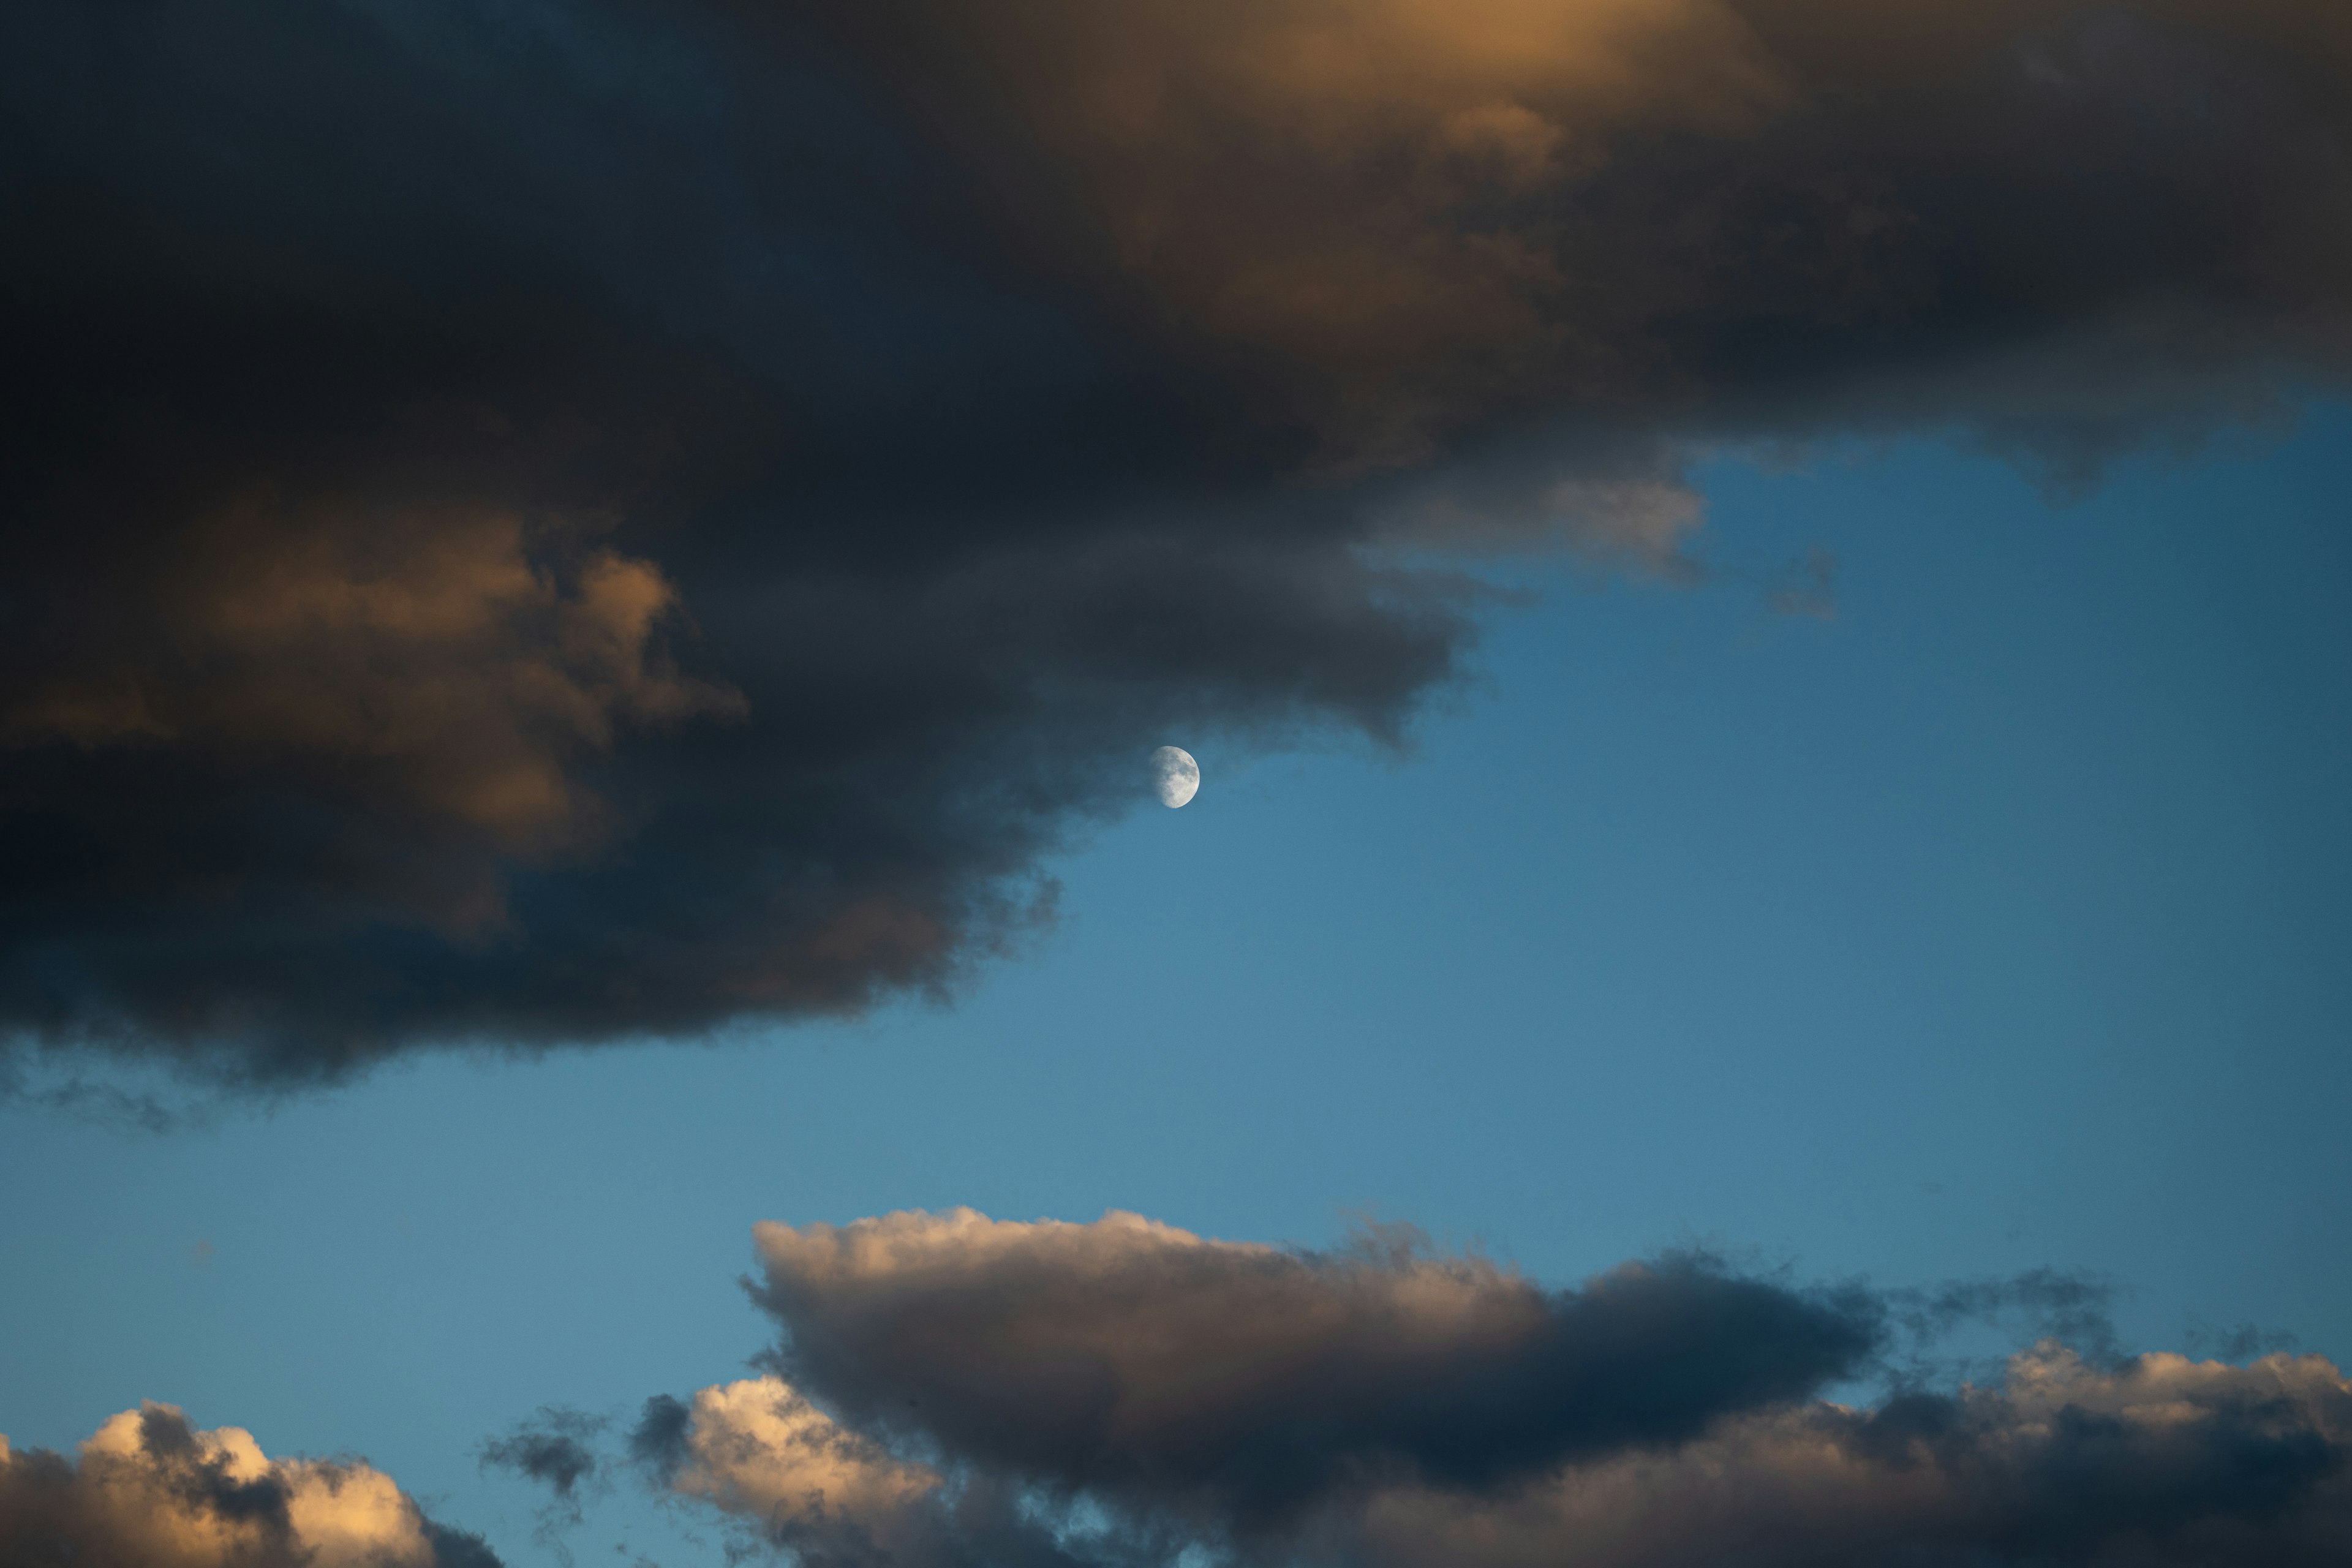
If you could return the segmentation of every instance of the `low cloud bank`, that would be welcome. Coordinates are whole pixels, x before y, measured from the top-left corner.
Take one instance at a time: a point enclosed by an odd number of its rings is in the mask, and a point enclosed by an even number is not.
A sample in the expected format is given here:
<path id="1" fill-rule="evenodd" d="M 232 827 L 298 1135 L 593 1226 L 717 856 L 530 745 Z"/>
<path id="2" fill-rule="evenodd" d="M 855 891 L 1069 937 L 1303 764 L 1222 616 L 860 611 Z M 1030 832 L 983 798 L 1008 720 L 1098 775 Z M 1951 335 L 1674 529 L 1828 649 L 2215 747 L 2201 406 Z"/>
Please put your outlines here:
<path id="1" fill-rule="evenodd" d="M 1775 1568 L 1822 1563 L 2334 1564 L 2352 1551 L 2352 1381 L 2324 1357 L 2274 1353 L 2245 1364 L 2116 1351 L 2095 1287 L 2049 1272 L 1919 1290 L 1807 1289 L 1691 1256 L 1625 1265 L 1570 1289 L 1549 1289 L 1483 1258 L 1437 1253 L 1396 1232 L 1327 1253 L 1214 1241 L 1124 1213 L 1090 1224 L 1007 1224 L 961 1209 L 825 1226 L 758 1227 L 761 1276 L 746 1285 L 782 1330 L 762 1376 L 649 1402 L 625 1444 L 631 1466 L 685 1510 L 717 1510 L 742 1536 L 812 1564 L 1162 1563 L 1194 1547 L 1222 1561 L 1414 1568 L 1528 1568 L 1566 1561 L 1622 1568 L 1724 1562 Z M 1968 1321 L 2062 1325 L 2079 1345 L 2044 1336 L 1980 1380 L 1934 1389 L 1918 1382 L 1920 1342 Z M 1888 1391 L 1864 1407 L 1825 1397 L 1866 1380 Z"/>
<path id="2" fill-rule="evenodd" d="M 390 1477 L 358 1460 L 268 1459 L 249 1433 L 237 1427 L 195 1430 L 177 1406 L 152 1403 L 110 1418 L 71 1456 L 37 1448 L 16 1451 L 0 1437 L 0 1562 L 10 1565 L 82 1564 L 147 1568 L 499 1568 L 499 1560 L 479 1538 L 434 1522 Z"/>

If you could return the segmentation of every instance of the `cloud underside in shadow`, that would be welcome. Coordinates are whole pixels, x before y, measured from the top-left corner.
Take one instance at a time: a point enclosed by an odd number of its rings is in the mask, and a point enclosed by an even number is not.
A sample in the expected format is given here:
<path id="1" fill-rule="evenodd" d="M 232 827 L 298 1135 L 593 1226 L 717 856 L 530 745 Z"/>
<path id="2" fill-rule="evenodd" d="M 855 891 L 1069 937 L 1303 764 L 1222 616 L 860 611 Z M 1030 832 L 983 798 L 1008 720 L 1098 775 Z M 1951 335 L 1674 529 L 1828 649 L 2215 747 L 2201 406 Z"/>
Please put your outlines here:
<path id="1" fill-rule="evenodd" d="M 1716 0 L 1542 6 L 1501 0 L 687 4 L 84 5 L 34 0 L 0 17 L 11 244 L 0 259 L 0 455 L 11 554 L 0 588 L 0 1030 L 66 1069 L 139 1059 L 262 1090 L 337 1079 L 405 1048 L 467 1041 L 533 1047 L 855 1010 L 897 994 L 944 994 L 1052 919 L 1043 855 L 1146 797 L 1142 759 L 1167 740 L 1239 753 L 1339 732 L 1391 744 L 1462 671 L 1484 601 L 1444 559 L 1556 548 L 1685 581 L 1701 573 L 1685 458 L 1725 443 L 1948 431 L 2069 485 L 2116 452 L 2273 416 L 2346 368 L 2352 33 L 2324 0 L 2111 4 Z M 1776 599 L 1822 615 L 1834 563 L 1812 563 Z"/>
<path id="2" fill-rule="evenodd" d="M 1801 1289 L 1689 1257 L 1625 1266 L 1570 1290 L 1549 1290 L 1479 1258 L 1443 1256 L 1392 1234 L 1324 1254 L 1214 1242 L 1123 1214 L 1090 1225 L 1006 1224 L 960 1210 L 809 1227 L 761 1226 L 754 1296 L 783 1332 L 766 1375 L 649 1403 L 630 1448 L 680 1507 L 719 1510 L 743 1536 L 815 1563 L 1116 1563 L 1170 1561 L 1190 1546 L 1234 1562 L 1491 1568 L 1570 1561 L 1625 1568 L 1677 1563 L 2326 1563 L 2352 1548 L 2352 1384 L 2322 1357 L 2273 1354 L 2243 1366 L 2159 1353 L 2086 1355 L 2046 1337 L 1984 1382 L 1936 1392 L 1903 1381 L 1868 1407 L 1827 1402 L 1822 1390 L 1880 1369 L 1906 1323 L 2010 1305 L 2101 1337 L 2081 1282 L 2045 1274 L 1920 1293 Z"/>
<path id="3" fill-rule="evenodd" d="M 243 1429 L 198 1430 L 174 1406 L 152 1403 L 112 1417 L 71 1457 L 37 1448 L 16 1452 L 0 1437 L 0 1561 L 14 1565 L 119 1564 L 147 1568 L 499 1568 L 499 1560 L 478 1537 L 436 1523 L 389 1477 L 361 1461 L 270 1460 Z"/>

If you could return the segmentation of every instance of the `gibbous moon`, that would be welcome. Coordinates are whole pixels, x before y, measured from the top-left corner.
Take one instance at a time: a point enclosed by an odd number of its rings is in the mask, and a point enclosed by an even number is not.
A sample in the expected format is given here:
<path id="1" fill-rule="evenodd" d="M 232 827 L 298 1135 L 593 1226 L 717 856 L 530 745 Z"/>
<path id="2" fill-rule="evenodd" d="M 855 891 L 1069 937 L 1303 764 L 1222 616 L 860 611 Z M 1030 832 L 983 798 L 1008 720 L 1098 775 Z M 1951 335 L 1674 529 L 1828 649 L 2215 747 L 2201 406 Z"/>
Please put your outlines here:
<path id="1" fill-rule="evenodd" d="M 1170 808 L 1181 807 L 1193 798 L 1199 788 L 1200 770 L 1194 758 L 1186 751 L 1171 745 L 1163 745 L 1153 752 L 1150 760 L 1155 791 L 1160 802 Z"/>

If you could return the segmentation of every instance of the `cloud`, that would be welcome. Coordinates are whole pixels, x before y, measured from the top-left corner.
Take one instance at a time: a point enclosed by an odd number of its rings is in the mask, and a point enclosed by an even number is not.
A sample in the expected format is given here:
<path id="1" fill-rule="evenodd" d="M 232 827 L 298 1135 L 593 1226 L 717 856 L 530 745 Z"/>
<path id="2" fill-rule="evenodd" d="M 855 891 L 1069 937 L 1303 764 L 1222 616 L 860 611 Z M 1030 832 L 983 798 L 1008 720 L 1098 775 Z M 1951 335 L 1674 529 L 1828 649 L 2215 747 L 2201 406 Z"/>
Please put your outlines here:
<path id="1" fill-rule="evenodd" d="M 627 1440 L 628 1458 L 646 1473 L 667 1483 L 686 1462 L 693 1411 L 683 1402 L 669 1394 L 650 1396 L 643 1405 L 638 1421 L 630 1429 Z"/>
<path id="2" fill-rule="evenodd" d="M 1934 1287 L 1891 1290 L 1883 1294 L 1892 1321 L 1907 1336 L 1916 1350 L 1931 1346 L 1965 1322 L 2025 1327 L 2027 1339 L 2061 1341 L 2106 1367 L 2124 1360 L 2110 1311 L 2116 1291 L 2112 1283 L 2092 1276 L 2043 1268 L 2002 1279 L 1951 1280 Z"/>
<path id="3" fill-rule="evenodd" d="M 0 20 L 11 109 L 41 128 L 7 275 L 6 454 L 15 555 L 0 610 L 0 731 L 10 771 L 0 909 L 0 1030 L 46 1047 L 64 1071 L 156 1058 L 213 1080 L 266 1089 L 339 1079 L 411 1046 L 488 1041 L 510 1047 L 706 1031 L 731 1020 L 852 1011 L 903 991 L 940 994 L 1051 917 L 1038 856 L 1129 798 L 1132 755 L 1170 733 L 1268 744 L 1333 725 L 1395 742 L 1419 693 L 1452 679 L 1471 617 L 1458 584 L 1360 563 L 1329 502 L 1199 468 L 1202 442 L 1160 372 L 1120 373 L 1062 309 L 990 281 L 929 200 L 919 157 L 844 84 L 690 6 L 662 16 L 591 3 L 537 11 L 243 1 L 222 13 L 173 4 L 111 16 L 38 3 Z M 66 1085 L 62 1102 L 110 1105 L 103 1086 Z"/>
<path id="4" fill-rule="evenodd" d="M 1373 524 L 1368 542 L 1377 550 L 1431 552 L 1460 558 L 1528 557 L 1559 552 L 1601 567 L 1627 569 L 1672 582 L 1695 583 L 1706 574 L 1691 547 L 1705 521 L 1706 503 L 1695 489 L 1672 472 L 1561 479 L 1546 477 L 1531 489 L 1527 474 L 1509 470 L 1480 477 L 1457 465 L 1445 470 L 1441 481 L 1415 490 L 1410 488 Z"/>
<path id="5" fill-rule="evenodd" d="M 547 1487 L 553 1496 L 540 1515 L 534 1537 L 562 1563 L 570 1563 L 571 1556 L 562 1539 L 565 1531 L 581 1521 L 586 1496 L 610 1489 L 604 1462 L 593 1446 L 608 1421 L 581 1411 L 548 1405 L 502 1436 L 486 1441 L 478 1451 L 482 1470 L 501 1469 Z"/>
<path id="6" fill-rule="evenodd" d="M 30 680 L 5 719 L 12 750 L 62 744 L 82 754 L 153 749 L 231 770 L 316 768 L 343 793 L 379 792 L 381 807 L 523 852 L 594 834 L 596 805 L 570 784 L 565 763 L 583 751 L 610 749 L 622 727 L 741 715 L 742 699 L 723 688 L 680 678 L 653 643 L 656 628 L 676 608 L 677 590 L 650 563 L 593 549 L 558 568 L 536 565 L 526 552 L 522 520 L 510 515 L 398 513 L 282 519 L 259 497 L 199 526 L 157 586 L 154 629 L 180 656 L 169 658 L 128 638 L 112 650 L 119 663 L 48 682 Z M 453 924 L 501 919 L 494 888 L 478 890 L 488 907 L 434 910 Z"/>
<path id="7" fill-rule="evenodd" d="M 954 1478 L 893 1458 L 878 1442 L 836 1423 L 781 1378 L 762 1377 L 702 1390 L 688 1404 L 671 1401 L 685 1415 L 678 1465 L 664 1478 L 673 1498 L 735 1520 L 755 1542 L 786 1551 L 809 1568 L 897 1563 L 911 1568 L 1084 1568 L 1096 1563 L 1166 1562 L 1154 1544 L 1182 1545 L 1181 1538 L 1148 1527 L 1076 1529 L 997 1478 L 967 1470 Z"/>
<path id="8" fill-rule="evenodd" d="M 1611 423 L 1781 427 L 1960 424 L 1991 440 L 2072 455 L 2231 404 L 2267 360 L 2342 374 L 2346 351 L 2347 175 L 2338 159 L 2351 56 L 2339 10 L 2319 0 L 2075 5 L 2060 0 L 1937 0 L 1892 12 L 1868 0 L 1146 0 L 1108 10 L 1076 0 L 817 2 L 817 8 L 997 194 L 1009 220 L 1175 352 L 1247 370 L 1265 416 L 1314 429 L 1338 468 L 1412 462 L 1490 419 L 1568 412 Z"/>
<path id="9" fill-rule="evenodd" d="M 2053 1340 L 2012 1358 L 2002 1384 L 1950 1396 L 1910 1395 L 1863 1412 L 1818 1404 L 1731 1419 L 1696 1444 L 1572 1468 L 1505 1499 L 1399 1489 L 1370 1500 L 1350 1525 L 1363 1561 L 1401 1568 L 1442 1563 L 1487 1568 L 1558 1561 L 1566 1547 L 1599 1568 L 1734 1560 L 1764 1567 L 1826 1563 L 2180 1564 L 2233 1562 L 2288 1565 L 2337 1562 L 2352 1545 L 2352 1492 L 2345 1482 L 2352 1445 L 2352 1384 L 2326 1360 L 2273 1355 L 2245 1368 L 2154 1353 L 2098 1371 Z"/>
<path id="10" fill-rule="evenodd" d="M 1405 1232 L 1373 1232 L 1330 1254 L 1208 1240 L 1127 1214 L 1087 1225 L 999 1223 L 961 1211 L 757 1231 L 763 1278 L 748 1285 L 783 1331 L 767 1375 L 649 1402 L 628 1447 L 677 1507 L 716 1510 L 748 1538 L 812 1564 L 1147 1563 L 1187 1559 L 1381 1568 L 1507 1568 L 1568 1561 L 1625 1568 L 1694 1563 L 1995 1564 L 2332 1563 L 2352 1544 L 2352 1382 L 2323 1357 L 2273 1353 L 2244 1365 L 2116 1350 L 2100 1283 L 2053 1270 L 1919 1289 L 1805 1290 L 1690 1258 L 1622 1266 L 1570 1290 L 1548 1289 L 1480 1258 L 1436 1254 Z M 1971 1321 L 2068 1326 L 2095 1354 L 2043 1336 L 1976 1380 L 1934 1389 L 1893 1354 Z M 1886 1392 L 1865 1406 L 1826 1396 L 1884 1376 Z"/>
<path id="11" fill-rule="evenodd" d="M 549 1406 L 506 1436 L 486 1442 L 479 1452 L 484 1468 L 509 1469 L 524 1478 L 549 1485 L 559 1498 L 572 1503 L 583 1483 L 593 1484 L 598 1478 L 601 1464 L 590 1444 L 606 1424 L 600 1418 L 565 1408 Z"/>
<path id="12" fill-rule="evenodd" d="M 692 1401 L 684 1457 L 670 1480 L 679 1493 L 706 1499 L 730 1512 L 818 1523 L 856 1520 L 870 1530 L 886 1527 L 940 1488 L 941 1477 L 920 1466 L 899 1462 L 871 1441 L 842 1428 L 778 1379 L 745 1380 L 700 1391 Z"/>
<path id="13" fill-rule="evenodd" d="M 773 1484 L 814 1481 L 808 1455 L 866 1441 L 814 1414 L 790 1385 L 772 1378 L 706 1391 L 693 1404 L 696 1449 L 724 1457 L 680 1472 L 675 1490 L 744 1521 L 755 1536 L 812 1563 L 1164 1562 L 1190 1546 L 1244 1562 L 1346 1563 L 1374 1568 L 1511 1568 L 1570 1560 L 1612 1568 L 1734 1561 L 1766 1567 L 1827 1563 L 2183 1564 L 2232 1562 L 2315 1565 L 2339 1562 L 2351 1541 L 2352 1384 L 2323 1358 L 2274 1355 L 2245 1367 L 2153 1353 L 2100 1372 L 2053 1340 L 2012 1357 L 2000 1384 L 1948 1395 L 1908 1394 L 1866 1410 L 1812 1401 L 1727 1417 L 1687 1443 L 1636 1446 L 1561 1465 L 1506 1486 L 1437 1486 L 1370 1478 L 1327 1496 L 1312 1528 L 1271 1534 L 1236 1531 L 1234 1519 L 1194 1511 L 1177 1525 L 1114 1510 L 1087 1522 L 1044 1507 L 1015 1513 L 1018 1552 L 992 1555 L 967 1534 L 957 1500 L 935 1476 L 920 1492 Z M 982 1470 L 964 1486 L 994 1499 L 1002 1488 Z M 765 1408 L 796 1412 L 788 1426 L 754 1413 Z"/>
<path id="14" fill-rule="evenodd" d="M 10 1563 L 124 1563 L 149 1568 L 498 1568 L 499 1560 L 478 1538 L 433 1522 L 389 1477 L 359 1461 L 270 1460 L 242 1428 L 194 1429 L 177 1407 L 152 1403 L 110 1418 L 71 1457 L 40 1449 L 15 1451 L 0 1438 L 0 1560 Z"/>
<path id="15" fill-rule="evenodd" d="M 1429 1255 L 1402 1237 L 1370 1237 L 1353 1250 L 1318 1255 L 1207 1239 L 1118 1212 L 1091 1225 L 1003 1223 L 958 1210 L 864 1220 L 844 1227 L 760 1226 L 755 1237 L 765 1278 L 754 1296 L 785 1330 L 777 1370 L 857 1425 L 923 1436 L 982 1467 L 1050 1486 L 1209 1499 L 1242 1516 L 1283 1514 L 1354 1475 L 1402 1474 L 1464 1485 L 1491 1485 L 1582 1452 L 1693 1436 L 1721 1414 L 1796 1397 L 1864 1366 L 1881 1339 L 1876 1304 L 1858 1296 L 1799 1292 L 1731 1275 L 1699 1257 L 1627 1266 L 1570 1291 L 1548 1291 L 1488 1260 Z"/>
<path id="16" fill-rule="evenodd" d="M 480 1042 L 524 1050 L 855 1011 L 899 994 L 946 996 L 1052 921 L 1044 857 L 1137 802 L 1132 759 L 1171 735 L 1246 752 L 1335 733 L 1402 744 L 1423 701 L 1460 679 L 1488 599 L 1462 558 L 1538 548 L 1699 582 L 1698 456 L 1862 434 L 1946 430 L 2075 484 L 2115 451 L 2275 414 L 2347 367 L 2352 182 L 2342 163 L 2352 44 L 2324 0 L 1870 4 L 1867 0 L 1211 0 L 477 5 L 167 0 L 125 10 L 34 0 L 0 15 L 0 89 L 16 152 L 0 183 L 18 242 L 0 256 L 0 503 L 12 521 L 0 595 L 1 1085 L 66 1106 L 146 1114 L 106 1078 L 121 1062 L 264 1092 L 341 1079 L 401 1051 Z M 1826 567 L 1775 590 L 1794 613 L 1828 609 Z"/>

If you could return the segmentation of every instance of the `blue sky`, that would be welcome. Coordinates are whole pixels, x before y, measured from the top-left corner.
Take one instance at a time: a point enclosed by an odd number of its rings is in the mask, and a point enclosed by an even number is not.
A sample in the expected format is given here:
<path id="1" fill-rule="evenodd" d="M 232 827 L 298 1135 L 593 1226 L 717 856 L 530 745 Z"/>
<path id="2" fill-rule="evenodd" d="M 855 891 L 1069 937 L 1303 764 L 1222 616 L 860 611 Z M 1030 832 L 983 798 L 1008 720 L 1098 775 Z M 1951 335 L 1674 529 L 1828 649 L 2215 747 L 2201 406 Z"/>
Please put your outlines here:
<path id="1" fill-rule="evenodd" d="M 1801 1277 L 1910 1283 L 2053 1266 L 2112 1279 L 2126 1343 L 2155 1349 L 2249 1322 L 2337 1358 L 2352 1351 L 2352 1155 L 2341 1122 L 2352 1092 L 2352 648 L 2351 411 L 2323 405 L 2296 426 L 2184 458 L 2125 461 L 2088 497 L 2054 502 L 2000 463 L 1924 443 L 1768 470 L 1731 458 L 1706 468 L 1707 582 L 1681 587 L 1570 565 L 1543 571 L 1536 605 L 1495 614 L 1474 681 L 1427 716 L 1402 758 L 1358 747 L 1250 759 L 1192 735 L 1204 784 L 1181 812 L 1148 804 L 1059 858 L 1061 923 L 949 1006 L 896 1004 L 860 1022 L 745 1035 L 711 1047 L 408 1060 L 353 1087 L 158 1136 L 0 1107 L 0 1370 L 15 1442 L 66 1447 L 142 1397 L 253 1429 L 271 1451 L 362 1451 L 516 1563 L 553 1560 L 530 1536 L 530 1494 L 478 1473 L 470 1446 L 549 1401 L 614 1412 L 732 1375 L 771 1331 L 737 1291 L 754 1219 L 842 1221 L 910 1205 L 1081 1219 L 1124 1207 L 1218 1237 L 1328 1244 L 1365 1214 L 1489 1249 L 1556 1283 L 1663 1248 L 1698 1243 Z M 1785 563 L 1817 549 L 1837 559 L 1833 617 L 1776 615 L 1768 590 Z M 611 1503 L 572 1539 L 592 1562 L 618 1530 L 667 1541 L 635 1504 Z"/>

